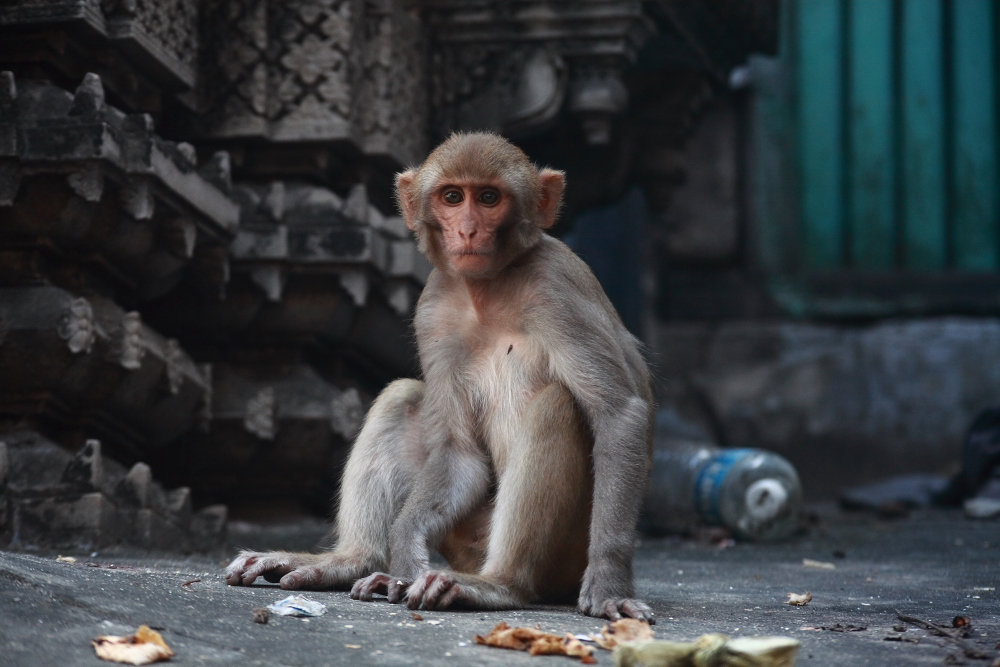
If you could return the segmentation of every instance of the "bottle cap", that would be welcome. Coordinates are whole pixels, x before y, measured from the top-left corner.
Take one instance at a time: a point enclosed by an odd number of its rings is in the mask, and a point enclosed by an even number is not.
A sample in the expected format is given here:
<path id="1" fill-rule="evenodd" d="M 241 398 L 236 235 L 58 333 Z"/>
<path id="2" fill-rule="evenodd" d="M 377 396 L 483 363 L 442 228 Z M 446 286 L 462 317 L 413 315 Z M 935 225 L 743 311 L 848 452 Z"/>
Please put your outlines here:
<path id="1" fill-rule="evenodd" d="M 768 521 L 776 517 L 786 506 L 789 494 L 786 488 L 779 480 L 771 478 L 765 478 L 756 481 L 748 487 L 745 493 L 745 505 L 751 518 L 758 522 Z"/>

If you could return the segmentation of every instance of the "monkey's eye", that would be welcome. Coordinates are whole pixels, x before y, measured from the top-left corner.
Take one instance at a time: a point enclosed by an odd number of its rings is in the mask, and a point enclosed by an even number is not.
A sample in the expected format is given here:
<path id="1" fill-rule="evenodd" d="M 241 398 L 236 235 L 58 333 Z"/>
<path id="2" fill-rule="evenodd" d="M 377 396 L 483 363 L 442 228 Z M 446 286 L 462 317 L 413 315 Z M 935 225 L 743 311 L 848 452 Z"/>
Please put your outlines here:
<path id="1" fill-rule="evenodd" d="M 443 195 L 444 200 L 449 204 L 454 205 L 458 204 L 462 202 L 464 198 L 462 193 L 458 190 L 447 190 Z"/>
<path id="2" fill-rule="evenodd" d="M 481 193 L 478 198 L 481 203 L 488 206 L 492 206 L 498 203 L 500 197 L 498 193 L 492 190 L 488 190 Z"/>

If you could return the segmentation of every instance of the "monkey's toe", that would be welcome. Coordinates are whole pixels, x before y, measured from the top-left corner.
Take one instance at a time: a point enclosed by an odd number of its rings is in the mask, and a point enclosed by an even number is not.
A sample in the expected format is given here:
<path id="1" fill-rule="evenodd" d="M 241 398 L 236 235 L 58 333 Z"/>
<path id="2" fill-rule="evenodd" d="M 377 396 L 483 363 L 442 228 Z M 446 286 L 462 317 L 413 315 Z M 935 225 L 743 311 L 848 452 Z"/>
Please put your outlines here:
<path id="1" fill-rule="evenodd" d="M 650 625 L 655 624 L 655 615 L 651 608 L 645 603 L 639 600 L 631 599 L 627 599 L 619 602 L 619 608 L 624 615 L 635 619 L 647 621 Z"/>
<path id="2" fill-rule="evenodd" d="M 408 599 L 408 607 L 412 609 L 422 608 L 428 610 L 442 610 L 448 607 L 454 600 L 460 591 L 454 578 L 447 573 L 439 572 L 430 572 L 420 577 L 411 587 Z"/>
<path id="3" fill-rule="evenodd" d="M 388 596 L 390 602 L 393 602 L 391 595 L 391 583 L 395 583 L 395 579 L 384 573 L 380 573 L 376 572 L 368 576 L 357 580 L 351 590 L 350 596 L 352 599 L 369 602 L 373 600 L 375 594 Z"/>

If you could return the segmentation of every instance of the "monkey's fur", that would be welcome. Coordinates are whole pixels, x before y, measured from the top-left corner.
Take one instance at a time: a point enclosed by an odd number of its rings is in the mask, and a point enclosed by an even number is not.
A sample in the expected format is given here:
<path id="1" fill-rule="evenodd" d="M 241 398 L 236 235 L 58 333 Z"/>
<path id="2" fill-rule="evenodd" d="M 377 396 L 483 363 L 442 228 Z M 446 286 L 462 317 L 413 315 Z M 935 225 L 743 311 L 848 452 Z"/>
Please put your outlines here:
<path id="1" fill-rule="evenodd" d="M 228 583 L 250 585 L 259 575 L 288 589 L 352 588 L 352 598 L 370 601 L 375 593 L 414 608 L 437 609 L 459 606 L 483 609 L 515 608 L 534 601 L 557 601 L 577 596 L 579 609 L 586 614 L 614 619 L 624 615 L 653 620 L 651 608 L 633 597 L 632 570 L 634 527 L 648 476 L 651 441 L 651 397 L 648 372 L 635 338 L 626 330 L 589 268 L 561 242 L 543 233 L 555 222 L 564 188 L 563 173 L 534 167 L 520 150 L 493 133 L 455 134 L 431 154 L 422 166 L 397 176 L 397 195 L 406 220 L 434 267 L 418 304 L 414 321 L 424 380 L 396 380 L 381 393 L 369 412 L 344 471 L 333 550 L 320 554 L 242 552 L 225 572 Z M 432 571 L 428 554 L 438 549 L 453 569 Z"/>

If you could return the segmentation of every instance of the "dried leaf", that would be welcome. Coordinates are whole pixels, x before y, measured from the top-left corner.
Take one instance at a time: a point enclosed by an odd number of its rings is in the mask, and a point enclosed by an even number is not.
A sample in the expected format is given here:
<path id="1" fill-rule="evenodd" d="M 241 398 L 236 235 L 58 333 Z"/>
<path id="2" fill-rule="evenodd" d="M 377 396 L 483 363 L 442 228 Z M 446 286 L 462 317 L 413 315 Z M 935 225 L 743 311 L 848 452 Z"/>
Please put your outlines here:
<path id="1" fill-rule="evenodd" d="M 628 618 L 623 618 L 603 627 L 601 636 L 591 635 L 591 639 L 602 648 L 612 650 L 618 645 L 624 642 L 653 639 L 655 633 L 647 621 Z"/>
<path id="2" fill-rule="evenodd" d="M 563 637 L 536 629 L 519 627 L 512 628 L 504 622 L 500 622 L 486 637 L 478 635 L 474 638 L 476 643 L 501 648 L 516 650 L 527 650 L 530 655 L 546 655 L 555 654 L 579 657 L 584 664 L 595 664 L 596 660 L 593 656 L 593 649 L 585 645 L 569 634 Z"/>
<path id="3" fill-rule="evenodd" d="M 813 600 L 812 596 L 810 592 L 803 593 L 805 594 L 788 593 L 788 599 L 787 604 L 794 606 L 804 606 Z"/>
<path id="4" fill-rule="evenodd" d="M 421 615 L 415 612 L 411 612 L 411 616 L 414 621 L 423 621 L 424 617 Z"/>
<path id="5" fill-rule="evenodd" d="M 553 634 L 544 633 L 541 637 L 536 638 L 528 649 L 529 655 L 564 655 L 581 658 L 582 664 L 596 664 L 596 660 L 593 656 L 593 649 L 585 645 L 568 633 L 563 639 Z"/>
<path id="6" fill-rule="evenodd" d="M 126 636 L 100 636 L 91 641 L 98 658 L 109 661 L 137 665 L 144 665 L 159 661 L 166 660 L 175 655 L 163 639 L 160 634 L 144 625 L 139 627 L 135 634 Z"/>

